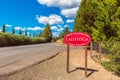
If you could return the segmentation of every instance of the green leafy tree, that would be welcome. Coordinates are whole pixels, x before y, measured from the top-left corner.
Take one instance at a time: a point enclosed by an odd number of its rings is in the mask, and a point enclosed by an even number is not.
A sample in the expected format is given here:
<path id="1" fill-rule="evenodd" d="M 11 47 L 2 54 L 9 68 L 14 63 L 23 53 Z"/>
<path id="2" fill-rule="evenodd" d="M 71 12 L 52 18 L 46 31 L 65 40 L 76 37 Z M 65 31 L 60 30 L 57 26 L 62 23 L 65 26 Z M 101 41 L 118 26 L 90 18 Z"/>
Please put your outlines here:
<path id="1" fill-rule="evenodd" d="M 52 32 L 50 28 L 50 25 L 47 23 L 45 28 L 41 34 L 41 36 L 39 36 L 44 38 L 49 42 L 51 42 L 52 38 Z"/>
<path id="2" fill-rule="evenodd" d="M 7 31 L 5 30 L 6 26 L 4 24 L 2 27 L 2 33 L 5 33 Z"/>
<path id="3" fill-rule="evenodd" d="M 80 3 L 79 9 L 77 13 L 77 15 L 75 19 L 74 31 L 77 32 L 84 32 L 92 36 L 93 40 L 107 40 L 113 37 L 118 38 L 120 34 L 120 5 L 119 0 L 82 0 L 81 5 Z"/>

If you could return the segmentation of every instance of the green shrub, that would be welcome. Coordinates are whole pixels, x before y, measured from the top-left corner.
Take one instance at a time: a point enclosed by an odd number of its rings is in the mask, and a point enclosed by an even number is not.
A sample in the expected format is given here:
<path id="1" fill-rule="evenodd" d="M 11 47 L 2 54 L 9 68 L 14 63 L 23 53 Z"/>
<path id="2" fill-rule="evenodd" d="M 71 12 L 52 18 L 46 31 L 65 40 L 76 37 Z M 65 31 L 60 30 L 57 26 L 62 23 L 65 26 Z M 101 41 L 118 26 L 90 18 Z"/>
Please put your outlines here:
<path id="1" fill-rule="evenodd" d="M 119 64 L 115 62 L 109 61 L 110 62 L 104 61 L 102 61 L 102 65 L 109 71 L 113 71 L 116 75 L 120 76 L 120 64 Z"/>
<path id="2" fill-rule="evenodd" d="M 105 61 L 102 62 L 102 64 L 107 70 L 112 71 L 117 75 L 120 76 L 120 41 L 115 41 L 111 39 L 112 40 L 110 40 L 103 42 L 102 47 L 103 48 L 105 49 L 105 53 L 106 57 L 110 59 L 110 61 L 109 62 Z"/>
<path id="3" fill-rule="evenodd" d="M 47 42 L 46 39 L 38 37 L 34 38 L 31 38 L 27 36 L 20 35 L 16 35 L 5 33 L 0 33 L 0 47 L 7 46 L 12 46 L 21 45 L 34 44 L 44 43 Z"/>

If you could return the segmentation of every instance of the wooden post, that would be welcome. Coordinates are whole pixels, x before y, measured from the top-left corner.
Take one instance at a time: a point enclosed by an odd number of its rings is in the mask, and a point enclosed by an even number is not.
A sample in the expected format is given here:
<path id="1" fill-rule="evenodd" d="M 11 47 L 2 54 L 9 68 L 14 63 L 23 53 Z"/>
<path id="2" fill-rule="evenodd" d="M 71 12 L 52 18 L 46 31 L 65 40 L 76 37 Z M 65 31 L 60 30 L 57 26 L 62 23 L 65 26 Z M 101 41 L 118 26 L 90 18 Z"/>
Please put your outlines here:
<path id="1" fill-rule="evenodd" d="M 87 45 L 85 48 L 85 78 L 87 78 Z"/>
<path id="2" fill-rule="evenodd" d="M 99 40 L 99 53 L 100 63 L 101 61 L 101 42 Z"/>
<path id="3" fill-rule="evenodd" d="M 92 41 L 90 44 L 90 56 L 92 56 Z"/>
<path id="4" fill-rule="evenodd" d="M 67 45 L 67 59 L 66 64 L 67 64 L 66 68 L 66 72 L 69 73 L 69 45 Z"/>

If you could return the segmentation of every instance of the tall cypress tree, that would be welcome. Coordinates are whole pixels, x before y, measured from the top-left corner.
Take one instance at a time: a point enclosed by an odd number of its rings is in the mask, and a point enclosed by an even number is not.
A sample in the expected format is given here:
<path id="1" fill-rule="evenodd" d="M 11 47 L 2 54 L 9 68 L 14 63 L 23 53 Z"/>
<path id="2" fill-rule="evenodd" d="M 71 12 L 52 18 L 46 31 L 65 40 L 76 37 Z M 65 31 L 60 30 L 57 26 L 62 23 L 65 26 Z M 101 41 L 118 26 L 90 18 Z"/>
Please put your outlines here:
<path id="1" fill-rule="evenodd" d="M 66 26 L 64 32 L 65 33 L 69 33 L 69 28 L 70 27 Z"/>
<path id="2" fill-rule="evenodd" d="M 40 38 L 41 37 L 43 37 L 48 41 L 46 42 L 51 42 L 52 38 L 52 32 L 50 28 L 50 25 L 47 23 L 45 28 L 41 34 Z"/>
<path id="3" fill-rule="evenodd" d="M 22 30 L 20 28 L 19 30 L 19 35 L 21 35 L 22 34 Z"/>
<path id="4" fill-rule="evenodd" d="M 7 31 L 5 30 L 6 26 L 4 24 L 2 27 L 2 33 L 5 33 Z"/>
<path id="5" fill-rule="evenodd" d="M 27 30 L 25 30 L 25 36 L 29 35 L 27 34 Z"/>
<path id="6" fill-rule="evenodd" d="M 13 27 L 12 32 L 13 36 L 15 33 L 15 29 Z"/>
<path id="7" fill-rule="evenodd" d="M 36 36 L 34 31 L 33 34 L 33 38 L 37 37 Z"/>
<path id="8" fill-rule="evenodd" d="M 30 39 L 32 37 L 30 32 L 29 35 Z"/>

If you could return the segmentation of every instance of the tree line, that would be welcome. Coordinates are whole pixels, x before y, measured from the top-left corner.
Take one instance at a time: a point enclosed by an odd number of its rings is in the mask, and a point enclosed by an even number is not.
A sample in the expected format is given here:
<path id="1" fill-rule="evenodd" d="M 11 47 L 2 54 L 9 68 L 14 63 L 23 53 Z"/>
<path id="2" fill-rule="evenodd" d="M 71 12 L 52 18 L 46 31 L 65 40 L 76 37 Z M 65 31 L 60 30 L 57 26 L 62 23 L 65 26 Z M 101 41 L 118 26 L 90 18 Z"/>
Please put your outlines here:
<path id="1" fill-rule="evenodd" d="M 2 27 L 2 31 L 0 33 L 0 47 L 6 46 L 10 46 L 23 45 L 32 44 L 36 44 L 50 42 L 52 41 L 52 33 L 50 27 L 50 25 L 48 24 L 46 24 L 45 28 L 42 32 L 41 34 L 37 35 L 33 34 L 33 37 L 26 36 L 29 34 L 27 34 L 27 30 L 25 30 L 25 34 L 23 36 L 22 34 L 22 30 L 20 29 L 17 36 L 16 34 L 15 36 L 15 31 L 13 27 L 12 32 L 11 34 L 6 32 L 5 27 L 7 26 L 3 25 Z"/>

